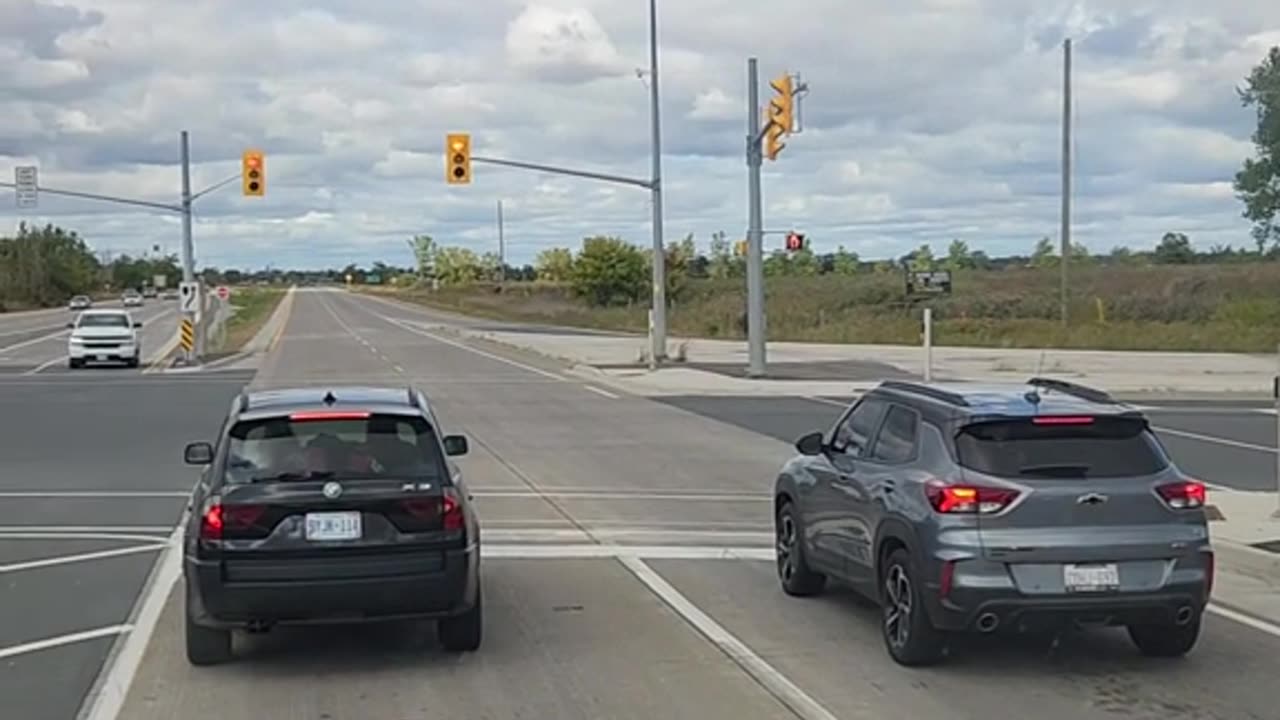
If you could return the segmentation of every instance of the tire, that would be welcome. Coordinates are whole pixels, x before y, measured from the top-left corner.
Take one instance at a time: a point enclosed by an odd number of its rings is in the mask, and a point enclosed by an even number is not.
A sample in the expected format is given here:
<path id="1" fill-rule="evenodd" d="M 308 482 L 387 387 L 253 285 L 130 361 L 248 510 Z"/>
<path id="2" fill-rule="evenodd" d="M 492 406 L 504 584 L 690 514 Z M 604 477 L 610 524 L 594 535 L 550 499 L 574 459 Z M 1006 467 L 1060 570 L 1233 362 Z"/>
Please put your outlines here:
<path id="1" fill-rule="evenodd" d="M 140 365 L 140 361 L 139 357 L 135 356 L 126 363 L 129 368 L 138 368 Z"/>
<path id="2" fill-rule="evenodd" d="M 471 609 L 457 616 L 446 618 L 439 621 L 437 627 L 438 641 L 445 650 L 451 652 L 466 652 L 478 650 L 482 642 L 483 628 L 482 592 L 477 588 L 476 602 Z"/>
<path id="3" fill-rule="evenodd" d="M 803 527 L 800 521 L 795 515 L 792 503 L 788 501 L 779 508 L 775 521 L 775 539 L 776 567 L 780 583 L 784 591 L 789 595 L 800 597 L 812 596 L 818 594 L 824 589 L 827 579 L 825 575 L 813 571 L 808 565 L 804 551 L 803 534 Z"/>
<path id="4" fill-rule="evenodd" d="M 83 367 L 83 361 L 75 359 L 68 359 L 68 368 L 73 370 Z"/>
<path id="5" fill-rule="evenodd" d="M 1127 629 L 1131 640 L 1143 655 L 1150 657 L 1174 658 L 1183 656 L 1191 650 L 1197 642 L 1201 625 L 1201 615 L 1197 614 L 1187 625 L 1179 626 L 1171 623 L 1144 625 L 1129 625 Z"/>
<path id="6" fill-rule="evenodd" d="M 186 621 L 185 636 L 186 654 L 189 662 L 196 666 L 207 666 L 228 662 L 232 657 L 232 635 L 230 630 L 200 626 L 187 617 Z"/>
<path id="7" fill-rule="evenodd" d="M 932 665 L 943 659 L 947 651 L 946 635 L 934 627 L 921 600 L 920 586 L 909 551 L 899 547 L 888 555 L 880 574 L 880 591 L 882 612 L 881 631 L 888 653 L 895 662 L 908 667 Z"/>

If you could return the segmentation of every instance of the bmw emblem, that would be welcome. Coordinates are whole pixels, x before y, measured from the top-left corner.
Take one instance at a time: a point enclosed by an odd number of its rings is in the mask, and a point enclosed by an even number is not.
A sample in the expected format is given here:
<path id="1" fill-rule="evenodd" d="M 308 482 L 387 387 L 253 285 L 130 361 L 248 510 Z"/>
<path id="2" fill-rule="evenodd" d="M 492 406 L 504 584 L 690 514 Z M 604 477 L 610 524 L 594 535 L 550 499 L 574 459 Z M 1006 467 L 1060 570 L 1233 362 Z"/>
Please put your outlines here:
<path id="1" fill-rule="evenodd" d="M 328 499 L 337 499 L 342 494 L 343 490 L 342 486 L 337 482 L 331 481 L 324 484 L 322 491 L 323 495 Z"/>

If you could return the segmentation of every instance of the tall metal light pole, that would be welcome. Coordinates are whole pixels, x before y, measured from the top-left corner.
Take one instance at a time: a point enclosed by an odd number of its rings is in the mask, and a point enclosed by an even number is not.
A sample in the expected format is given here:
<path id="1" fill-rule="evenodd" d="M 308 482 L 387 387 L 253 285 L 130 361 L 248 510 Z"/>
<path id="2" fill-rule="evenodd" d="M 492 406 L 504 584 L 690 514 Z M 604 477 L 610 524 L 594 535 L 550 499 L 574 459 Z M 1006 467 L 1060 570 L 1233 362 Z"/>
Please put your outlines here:
<path id="1" fill-rule="evenodd" d="M 761 124 L 757 59 L 753 57 L 748 59 L 747 163 L 749 170 L 749 209 L 747 247 L 747 287 L 748 291 L 747 322 L 749 361 L 747 373 L 751 377 L 763 377 L 766 372 L 766 356 L 763 265 L 763 250 L 762 246 L 763 230 L 761 184 L 762 151 L 760 143 Z"/>
<path id="2" fill-rule="evenodd" d="M 650 50 L 650 87 L 652 148 L 652 174 L 651 178 L 653 252 L 652 267 L 653 297 L 652 314 L 652 339 L 651 356 L 655 362 L 666 359 L 666 333 L 665 250 L 663 238 L 663 196 L 661 182 L 662 169 L 661 158 L 661 135 L 658 54 L 657 14 L 656 0 L 649 0 Z"/>
<path id="3" fill-rule="evenodd" d="M 1060 249 L 1060 306 L 1061 322 L 1065 327 L 1068 322 L 1068 266 L 1072 255 L 1071 250 L 1071 112 L 1072 103 L 1071 86 L 1071 56 L 1072 42 L 1069 38 L 1064 40 L 1064 81 L 1062 136 L 1062 171 Z"/>

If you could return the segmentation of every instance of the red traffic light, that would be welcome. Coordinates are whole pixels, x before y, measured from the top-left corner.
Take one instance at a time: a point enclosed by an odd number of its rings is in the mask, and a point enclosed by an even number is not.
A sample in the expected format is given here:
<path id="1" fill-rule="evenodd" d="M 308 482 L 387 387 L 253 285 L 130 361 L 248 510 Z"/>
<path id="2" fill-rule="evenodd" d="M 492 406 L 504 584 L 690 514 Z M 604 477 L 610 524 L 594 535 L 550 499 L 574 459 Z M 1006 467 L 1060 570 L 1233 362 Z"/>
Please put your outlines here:
<path id="1" fill-rule="evenodd" d="M 803 249 L 804 245 L 804 235 L 793 232 L 787 235 L 786 242 L 786 250 L 794 252 Z"/>

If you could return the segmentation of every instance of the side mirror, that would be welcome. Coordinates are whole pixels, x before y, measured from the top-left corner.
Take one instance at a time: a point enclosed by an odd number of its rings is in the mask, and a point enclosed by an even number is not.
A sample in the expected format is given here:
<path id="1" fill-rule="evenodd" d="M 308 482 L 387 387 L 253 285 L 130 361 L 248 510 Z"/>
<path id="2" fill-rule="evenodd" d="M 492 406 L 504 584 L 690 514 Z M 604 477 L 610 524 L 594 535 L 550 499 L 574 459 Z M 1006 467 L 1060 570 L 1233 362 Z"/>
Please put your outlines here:
<path id="1" fill-rule="evenodd" d="M 74 329 L 75 325 L 75 323 L 73 322 L 69 322 L 65 324 L 68 329 Z"/>
<path id="2" fill-rule="evenodd" d="M 213 449 L 210 443 L 204 442 L 194 442 L 187 445 L 184 451 L 184 460 L 187 464 L 194 465 L 209 465 L 213 460 Z"/>
<path id="3" fill-rule="evenodd" d="M 798 439 L 795 443 L 796 449 L 802 454 L 808 456 L 816 456 L 822 454 L 825 448 L 823 433 L 819 432 L 812 432 Z"/>
<path id="4" fill-rule="evenodd" d="M 144 325 L 143 324 L 142 322 L 134 322 L 133 325 L 134 328 L 140 328 Z"/>
<path id="5" fill-rule="evenodd" d="M 446 455 L 453 457 L 466 455 L 469 450 L 469 446 L 467 438 L 461 435 L 450 435 L 443 438 L 443 443 Z"/>

